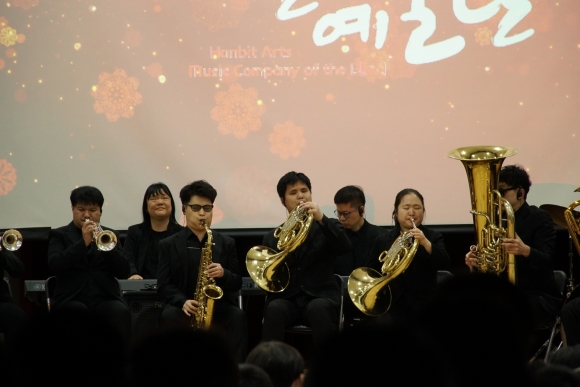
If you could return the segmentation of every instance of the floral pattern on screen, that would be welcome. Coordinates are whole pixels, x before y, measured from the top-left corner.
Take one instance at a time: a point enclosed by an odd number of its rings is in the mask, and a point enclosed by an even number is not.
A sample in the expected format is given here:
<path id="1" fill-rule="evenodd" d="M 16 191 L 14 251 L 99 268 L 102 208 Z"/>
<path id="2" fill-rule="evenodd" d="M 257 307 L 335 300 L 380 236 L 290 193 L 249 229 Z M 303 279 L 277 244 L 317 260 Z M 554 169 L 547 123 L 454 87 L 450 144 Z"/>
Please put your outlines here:
<path id="1" fill-rule="evenodd" d="M 232 134 L 239 139 L 245 138 L 250 131 L 256 131 L 260 130 L 262 123 L 260 117 L 265 111 L 265 107 L 258 98 L 258 91 L 254 88 L 248 88 L 244 89 L 240 84 L 236 83 L 231 85 L 227 92 L 218 92 L 215 97 L 216 105 L 211 111 L 211 118 L 219 123 L 218 128 L 219 132 L 223 134 Z"/>
<path id="2" fill-rule="evenodd" d="M 95 112 L 101 114 L 105 114 L 108 120 L 112 122 L 118 121 L 119 117 L 130 118 L 134 115 L 135 107 L 142 102 L 142 96 L 137 90 L 139 86 L 139 81 L 134 77 L 129 77 L 123 69 L 116 69 L 113 73 L 102 72 L 99 76 L 99 83 L 92 88 L 91 94 L 95 100 L 94 107 Z"/>
<path id="3" fill-rule="evenodd" d="M 249 0 L 227 0 L 219 1 L 197 0 L 191 0 L 194 11 L 193 16 L 194 20 L 203 24 L 211 31 L 215 31 L 227 28 L 233 28 L 237 26 L 241 17 L 249 8 Z"/>
<path id="4" fill-rule="evenodd" d="M 11 163 L 4 159 L 0 159 L 0 195 L 6 195 L 13 189 L 16 184 L 17 178 L 16 170 Z"/>
<path id="5" fill-rule="evenodd" d="M 301 149 L 306 146 L 306 141 L 304 137 L 304 132 L 303 128 L 297 126 L 291 121 L 287 121 L 283 124 L 279 124 L 275 125 L 274 130 L 267 136 L 270 143 L 270 151 L 275 154 L 276 154 L 282 159 L 287 159 L 291 157 L 297 157 L 301 154 Z"/>

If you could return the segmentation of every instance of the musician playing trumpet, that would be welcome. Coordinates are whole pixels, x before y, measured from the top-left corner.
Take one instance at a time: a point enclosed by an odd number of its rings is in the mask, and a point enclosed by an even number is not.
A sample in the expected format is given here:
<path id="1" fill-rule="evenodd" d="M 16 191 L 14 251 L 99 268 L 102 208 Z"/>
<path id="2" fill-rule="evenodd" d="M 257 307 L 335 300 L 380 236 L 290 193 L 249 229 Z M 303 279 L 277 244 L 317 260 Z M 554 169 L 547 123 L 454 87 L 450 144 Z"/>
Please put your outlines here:
<path id="1" fill-rule="evenodd" d="M 117 239 L 115 244 L 99 248 L 95 242 L 95 231 L 99 230 L 104 198 L 100 190 L 90 186 L 83 186 L 72 190 L 70 198 L 73 220 L 68 225 L 50 231 L 49 237 L 48 260 L 49 268 L 56 276 L 56 287 L 51 302 L 51 311 L 68 310 L 92 313 L 100 317 L 118 330 L 128 346 L 131 335 L 131 317 L 129 309 L 121 295 L 117 278 L 127 278 L 129 271 L 129 263 L 124 253 L 118 236 L 108 229 Z"/>
<path id="2" fill-rule="evenodd" d="M 423 226 L 425 208 L 423 196 L 415 189 L 408 188 L 400 191 L 396 196 L 392 216 L 395 226 L 385 235 L 379 236 L 373 248 L 373 256 L 377 257 L 373 268 L 380 272 L 383 264 L 378 258 L 383 251 L 388 251 L 399 237 L 408 232 L 411 238 L 419 244 L 408 268 L 400 275 L 390 282 L 390 292 L 392 296 L 392 303 L 387 312 L 377 317 L 376 322 L 380 323 L 393 322 L 403 322 L 412 317 L 428 303 L 437 285 L 437 271 L 448 267 L 451 259 L 447 253 L 443 237 L 440 233 Z"/>
<path id="3" fill-rule="evenodd" d="M 218 192 L 207 181 L 199 180 L 184 186 L 179 193 L 186 221 L 186 228 L 159 242 L 159 251 L 158 292 L 165 300 L 159 320 L 160 327 L 183 325 L 189 326 L 199 311 L 199 303 L 195 297 L 202 251 L 207 248 L 208 235 L 206 229 L 211 226 L 214 212 L 214 202 Z M 247 350 L 247 324 L 245 314 L 238 306 L 237 297 L 242 284 L 234 239 L 211 229 L 213 241 L 211 248 L 211 257 L 212 263 L 207 266 L 207 276 L 215 280 L 215 284 L 223 290 L 223 296 L 214 302 L 211 329 L 225 332 L 226 339 L 232 355 L 239 363 L 244 361 Z"/>
<path id="4" fill-rule="evenodd" d="M 340 290 L 333 275 L 334 263 L 336 256 L 350 251 L 351 244 L 339 220 L 327 218 L 316 203 L 312 201 L 311 182 L 305 174 L 292 171 L 284 175 L 277 184 L 277 191 L 282 204 L 290 214 L 298 205 L 314 218 L 304 242 L 288 255 L 285 262 L 288 266 L 290 277 L 288 286 L 282 292 L 268 293 L 262 329 L 262 341 L 284 341 L 284 328 L 301 323 L 311 327 L 315 346 L 320 346 L 324 340 L 338 330 L 338 318 L 340 302 Z M 275 237 L 275 229 L 264 235 L 263 245 L 276 250 L 279 239 Z"/>

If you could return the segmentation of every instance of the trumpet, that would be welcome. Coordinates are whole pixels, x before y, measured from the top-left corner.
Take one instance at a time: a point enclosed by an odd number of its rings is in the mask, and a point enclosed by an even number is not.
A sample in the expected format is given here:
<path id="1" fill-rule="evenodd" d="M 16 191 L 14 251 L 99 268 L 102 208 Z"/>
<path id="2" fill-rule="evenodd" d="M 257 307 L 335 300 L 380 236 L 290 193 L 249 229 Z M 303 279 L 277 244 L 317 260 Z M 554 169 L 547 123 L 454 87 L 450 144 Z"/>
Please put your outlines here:
<path id="1" fill-rule="evenodd" d="M 9 251 L 16 251 L 21 247 L 23 239 L 21 233 L 15 229 L 11 229 L 4 232 L 0 239 L 1 241 L 0 250 L 2 250 L 2 246 Z"/>
<path id="2" fill-rule="evenodd" d="M 111 231 L 107 230 L 103 230 L 100 224 L 95 222 L 95 229 L 93 232 L 93 239 L 99 251 L 110 251 L 115 248 L 117 242 L 117 238 L 115 234 Z M 84 222 L 88 222 L 91 220 L 87 217 Z"/>

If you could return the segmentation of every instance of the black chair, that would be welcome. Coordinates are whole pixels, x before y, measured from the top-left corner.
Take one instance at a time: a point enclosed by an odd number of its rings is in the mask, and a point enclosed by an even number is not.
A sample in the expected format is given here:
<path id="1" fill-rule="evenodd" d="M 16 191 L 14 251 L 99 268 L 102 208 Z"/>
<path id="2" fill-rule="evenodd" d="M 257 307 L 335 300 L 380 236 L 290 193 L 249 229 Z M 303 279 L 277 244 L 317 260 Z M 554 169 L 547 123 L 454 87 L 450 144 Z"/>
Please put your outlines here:
<path id="1" fill-rule="evenodd" d="M 439 270 L 437 273 L 437 282 L 440 283 L 452 277 L 452 273 L 449 271 L 443 270 Z"/>
<path id="2" fill-rule="evenodd" d="M 48 311 L 50 311 L 51 307 L 51 298 L 55 291 L 56 287 L 56 276 L 51 276 L 46 280 L 45 287 L 46 299 Z"/>
<path id="3" fill-rule="evenodd" d="M 10 283 L 8 278 L 4 277 L 3 276 L 4 283 L 0 284 L 0 286 L 4 286 L 7 288 L 8 292 L 12 298 L 12 293 Z M 4 333 L 2 332 L 0 332 L 0 343 L 4 342 Z"/>
<path id="4" fill-rule="evenodd" d="M 548 362 L 549 356 L 554 352 L 558 350 L 562 344 L 561 340 L 555 350 L 554 348 L 553 350 L 556 338 L 559 333 L 561 329 L 561 320 L 559 316 L 558 316 L 550 327 L 548 327 L 550 330 L 550 336 L 533 356 L 530 360 L 530 362 L 535 361 L 545 349 L 544 362 Z M 558 270 L 554 270 L 554 278 L 560 292 L 563 298 L 566 288 L 567 276 L 565 272 Z"/>
<path id="5" fill-rule="evenodd" d="M 339 320 L 339 331 L 342 331 L 344 322 L 344 317 L 343 304 L 345 292 L 348 292 L 347 283 L 348 277 L 343 277 L 337 274 L 333 274 L 341 292 L 340 297 Z M 306 334 L 310 334 L 312 331 L 311 327 L 304 325 L 300 324 L 285 328 L 285 332 L 294 333 Z M 346 281 L 342 279 L 346 278 Z"/>

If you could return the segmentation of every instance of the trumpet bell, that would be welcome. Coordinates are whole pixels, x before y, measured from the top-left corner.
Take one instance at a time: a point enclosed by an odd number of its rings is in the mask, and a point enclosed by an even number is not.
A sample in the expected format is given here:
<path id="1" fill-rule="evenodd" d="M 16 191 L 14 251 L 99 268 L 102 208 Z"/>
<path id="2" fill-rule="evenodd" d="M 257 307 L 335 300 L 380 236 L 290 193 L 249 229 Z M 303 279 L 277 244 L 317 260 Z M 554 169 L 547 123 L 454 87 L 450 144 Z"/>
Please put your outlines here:
<path id="1" fill-rule="evenodd" d="M 108 230 L 104 230 L 97 233 L 95 237 L 95 241 L 97 248 L 101 251 L 110 251 L 114 249 L 117 243 L 117 237 L 113 232 Z"/>
<path id="2" fill-rule="evenodd" d="M 392 295 L 389 283 L 392 278 L 388 276 L 383 276 L 380 272 L 368 267 L 362 267 L 356 269 L 350 274 L 347 285 L 350 298 L 358 309 L 370 316 L 376 316 L 381 315 L 388 311 L 392 302 Z"/>
<path id="3" fill-rule="evenodd" d="M 250 276 L 259 287 L 267 291 L 276 293 L 281 292 L 288 286 L 290 278 L 290 273 L 286 263 L 281 261 L 287 253 L 283 252 L 278 252 L 266 246 L 254 246 L 248 252 L 246 256 L 246 266 Z"/>
<path id="4" fill-rule="evenodd" d="M 15 251 L 19 249 L 22 245 L 23 238 L 20 232 L 14 229 L 6 230 L 0 239 L 5 249 L 9 251 Z"/>

